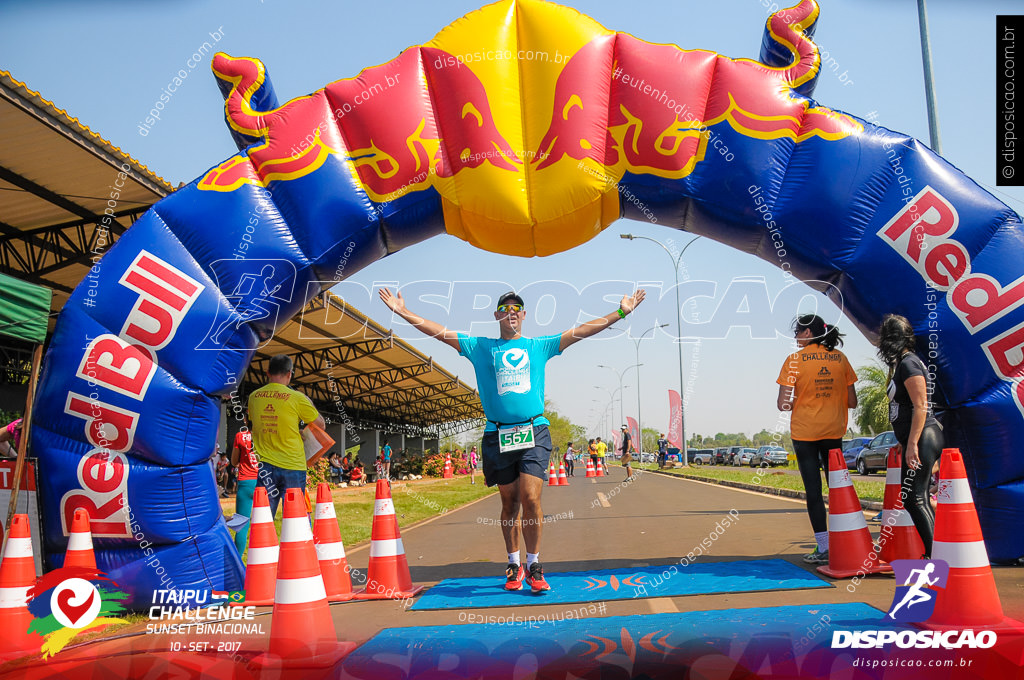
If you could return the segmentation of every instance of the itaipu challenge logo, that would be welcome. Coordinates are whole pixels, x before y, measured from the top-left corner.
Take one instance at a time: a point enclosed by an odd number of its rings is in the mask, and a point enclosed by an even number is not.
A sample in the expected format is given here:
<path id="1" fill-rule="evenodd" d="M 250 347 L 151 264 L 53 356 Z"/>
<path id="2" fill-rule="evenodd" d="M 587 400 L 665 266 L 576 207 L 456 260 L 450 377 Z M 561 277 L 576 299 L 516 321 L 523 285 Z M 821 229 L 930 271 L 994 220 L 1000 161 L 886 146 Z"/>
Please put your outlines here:
<path id="1" fill-rule="evenodd" d="M 41 647 L 44 659 L 54 655 L 62 649 L 79 634 L 115 623 L 128 623 L 116 616 L 124 612 L 123 602 L 130 595 L 120 590 L 120 586 L 100 571 L 86 567 L 59 568 L 44 575 L 28 593 L 28 610 L 34 617 L 28 629 L 29 633 L 36 632 L 45 639 Z"/>

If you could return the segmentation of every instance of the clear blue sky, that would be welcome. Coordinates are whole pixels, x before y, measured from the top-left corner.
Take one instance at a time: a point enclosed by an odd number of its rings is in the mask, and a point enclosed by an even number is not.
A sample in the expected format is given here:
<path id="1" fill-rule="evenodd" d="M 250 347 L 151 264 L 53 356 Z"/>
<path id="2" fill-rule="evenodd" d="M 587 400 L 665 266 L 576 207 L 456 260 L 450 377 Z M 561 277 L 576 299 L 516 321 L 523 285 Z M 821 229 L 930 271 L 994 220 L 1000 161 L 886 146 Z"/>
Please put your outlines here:
<path id="1" fill-rule="evenodd" d="M 216 48 L 237 56 L 257 56 L 265 62 L 281 102 L 395 57 L 406 46 L 425 42 L 447 24 L 480 5 L 466 0 L 441 3 L 259 1 L 146 3 L 111 0 L 87 3 L 50 0 L 0 2 L 0 22 L 4 27 L 0 65 L 174 184 L 191 180 L 236 152 L 222 118 L 222 99 L 209 70 L 209 59 L 191 71 L 146 137 L 138 128 L 168 82 L 200 45 L 220 33 Z M 527 335 L 556 331 L 579 310 L 614 309 L 614 303 L 566 294 L 601 281 L 622 279 L 621 293 L 638 283 L 668 291 L 673 279 L 669 257 L 651 242 L 619 240 L 623 230 L 682 245 L 689 235 L 645 223 L 621 221 L 582 247 L 547 258 L 523 259 L 484 253 L 452 237 L 440 236 L 371 265 L 349 279 L 368 287 L 376 282 L 453 281 L 500 281 L 536 292 L 526 324 Z M 823 0 L 815 40 L 839 66 L 848 84 L 828 72 L 821 77 L 814 97 L 824 105 L 874 120 L 885 127 L 928 140 L 915 0 Z M 995 187 L 995 16 L 1020 12 L 1021 4 L 1010 0 L 930 0 L 929 9 L 943 155 L 1019 213 L 1024 205 L 1024 191 Z M 723 337 L 685 345 L 687 380 L 693 380 L 686 413 L 688 432 L 754 432 L 777 424 L 774 379 L 791 343 L 787 333 L 772 339 L 753 339 L 747 327 L 735 327 Z M 713 50 L 732 57 L 758 57 L 768 3 L 757 0 L 611 2 L 600 0 L 568 3 L 607 26 L 652 41 Z M 623 369 L 635 362 L 634 342 L 619 334 L 579 344 L 548 365 L 548 397 L 576 422 L 595 426 L 619 380 L 599 363 Z M 731 318 L 714 312 L 729 290 L 763 279 L 766 292 L 773 299 L 786 283 L 775 266 L 704 238 L 686 252 L 686 276 L 715 283 L 715 295 L 690 304 L 686 313 L 716 324 Z M 667 427 L 667 389 L 678 387 L 677 350 L 670 336 L 659 333 L 641 343 L 641 383 L 645 426 Z M 445 346 L 396 325 L 396 332 L 472 384 L 471 366 Z M 671 298 L 667 306 L 648 302 L 632 320 L 634 336 L 656 324 L 673 323 Z M 754 309 L 749 318 L 758 336 L 767 328 L 786 329 L 794 310 Z M 849 332 L 846 352 L 855 366 L 871 361 L 874 350 L 847 320 L 838 324 Z M 488 320 L 489 310 L 470 311 L 468 302 L 441 320 L 463 328 Z M 625 374 L 625 415 L 636 414 L 637 372 Z M 367 298 L 361 309 L 387 326 L 390 314 L 376 298 Z M 439 308 L 410 302 L 411 308 L 433 312 Z"/>

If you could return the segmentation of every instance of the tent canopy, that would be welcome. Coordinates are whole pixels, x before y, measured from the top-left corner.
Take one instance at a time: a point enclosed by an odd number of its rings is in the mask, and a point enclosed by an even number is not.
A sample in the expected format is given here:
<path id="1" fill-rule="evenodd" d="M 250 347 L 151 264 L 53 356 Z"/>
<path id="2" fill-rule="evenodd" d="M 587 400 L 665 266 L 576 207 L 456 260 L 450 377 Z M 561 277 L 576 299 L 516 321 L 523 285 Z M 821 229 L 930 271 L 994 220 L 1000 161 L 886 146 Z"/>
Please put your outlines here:
<path id="1" fill-rule="evenodd" d="M 0 288 L 4 293 L 0 298 L 0 335 L 12 337 L 35 343 L 43 343 L 46 336 L 52 296 L 52 290 L 46 287 L 26 282 L 0 273 Z"/>

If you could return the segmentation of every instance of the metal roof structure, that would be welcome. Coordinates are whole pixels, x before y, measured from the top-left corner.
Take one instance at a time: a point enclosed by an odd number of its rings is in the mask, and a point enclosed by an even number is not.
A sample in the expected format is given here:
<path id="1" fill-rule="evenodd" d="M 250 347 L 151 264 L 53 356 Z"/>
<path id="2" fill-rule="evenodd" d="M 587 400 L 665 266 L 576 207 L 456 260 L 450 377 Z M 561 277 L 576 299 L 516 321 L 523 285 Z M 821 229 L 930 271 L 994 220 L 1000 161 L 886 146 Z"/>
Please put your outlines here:
<path id="1" fill-rule="evenodd" d="M 127 228 L 153 204 L 174 191 L 173 186 L 7 72 L 0 69 L 0 181 L 0 271 L 54 290 L 54 311 L 61 309 L 75 286 L 84 278 L 95 256 L 101 255 Z"/>
<path id="2" fill-rule="evenodd" d="M 292 386 L 310 397 L 324 416 L 343 423 L 347 420 L 359 426 L 420 435 L 436 430 L 440 437 L 482 426 L 483 411 L 476 391 L 391 332 L 329 292 L 324 292 L 307 304 L 302 313 L 280 329 L 271 340 L 257 350 L 241 387 L 242 395 L 264 383 L 267 365 L 272 355 L 289 354 L 295 363 Z"/>
<path id="3" fill-rule="evenodd" d="M 53 289 L 53 312 L 59 311 L 93 264 L 149 207 L 175 190 L 172 185 L 5 71 L 0 70 L 0 272 Z M 293 386 L 308 395 L 327 418 L 359 427 L 373 427 L 413 435 L 452 434 L 480 425 L 483 415 L 478 395 L 469 386 L 375 322 L 329 293 L 323 293 L 258 349 L 239 390 L 243 397 L 265 381 L 266 362 L 277 353 L 291 354 L 296 364 Z M 29 345 L 11 339 L 0 346 L 0 383 L 23 384 L 27 379 Z"/>

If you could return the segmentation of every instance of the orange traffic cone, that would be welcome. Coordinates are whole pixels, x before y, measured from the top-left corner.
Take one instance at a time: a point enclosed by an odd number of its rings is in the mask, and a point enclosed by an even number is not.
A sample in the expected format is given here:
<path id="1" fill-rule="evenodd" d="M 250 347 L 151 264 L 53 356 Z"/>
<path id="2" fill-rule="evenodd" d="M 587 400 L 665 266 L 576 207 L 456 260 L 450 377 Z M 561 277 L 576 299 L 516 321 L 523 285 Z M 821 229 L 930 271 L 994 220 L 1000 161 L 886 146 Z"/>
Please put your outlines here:
<path id="1" fill-rule="evenodd" d="M 413 586 L 408 564 L 400 534 L 389 485 L 378 480 L 376 490 L 376 497 L 371 535 L 370 556 L 367 572 L 367 584 L 365 589 L 356 594 L 356 599 L 398 599 L 411 597 L 422 590 L 423 586 Z"/>
<path id="2" fill-rule="evenodd" d="M 586 462 L 586 472 L 585 477 L 588 478 L 596 476 L 594 468 L 592 459 L 588 458 Z"/>
<path id="3" fill-rule="evenodd" d="M 443 478 L 448 479 L 453 478 L 453 472 L 451 459 L 450 452 L 446 454 L 443 471 Z"/>
<path id="4" fill-rule="evenodd" d="M 563 462 L 559 464 L 558 479 L 558 486 L 568 486 L 569 482 Z"/>
<path id="5" fill-rule="evenodd" d="M 97 568 L 92 541 L 90 518 L 87 510 L 83 508 L 77 508 L 74 513 L 63 567 L 87 567 L 94 570 Z"/>
<path id="6" fill-rule="evenodd" d="M 333 500 L 328 482 L 318 483 L 313 533 L 316 552 L 327 595 L 328 601 L 333 602 L 347 601 L 353 598 L 350 574 L 343 543 L 341 538 Z"/>
<path id="7" fill-rule="evenodd" d="M 920 559 L 925 553 L 924 545 L 903 502 L 901 494 L 902 479 L 900 446 L 890 447 L 887 460 L 887 468 L 882 517 L 882 526 L 879 540 L 881 561 L 890 563 L 897 559 Z"/>
<path id="8" fill-rule="evenodd" d="M 558 477 L 553 463 L 549 463 L 548 478 L 548 486 L 559 486 Z"/>
<path id="9" fill-rule="evenodd" d="M 1024 624 L 1004 617 L 999 596 L 995 584 L 961 454 L 958 449 L 944 449 L 941 457 L 934 539 L 931 558 L 945 560 L 950 568 L 946 586 L 938 590 L 933 614 L 923 626 L 929 627 L 980 627 L 1009 626 L 1018 627 Z"/>
<path id="10" fill-rule="evenodd" d="M 40 651 L 44 639 L 37 633 L 26 632 L 34 618 L 27 608 L 27 597 L 36 580 L 36 575 L 28 515 L 16 514 L 13 518 L 0 565 L 0 626 L 4 632 L 0 637 L 0 659 L 4 661 Z"/>
<path id="11" fill-rule="evenodd" d="M 319 568 L 302 489 L 287 489 L 284 496 L 280 554 L 271 624 L 269 651 L 253 660 L 254 666 L 322 667 L 335 665 L 340 657 L 353 649 L 355 644 L 347 642 L 338 642 Z"/>
<path id="12" fill-rule="evenodd" d="M 605 476 L 604 467 L 604 457 L 599 457 L 597 463 L 595 467 L 595 477 L 601 477 Z"/>
<path id="13" fill-rule="evenodd" d="M 874 547 L 858 497 L 850 479 L 845 460 L 840 449 L 831 449 L 829 456 L 829 564 L 817 567 L 817 571 L 833 578 L 845 578 L 857 575 L 892 572 L 892 566 L 878 564 L 878 554 Z"/>
<path id="14" fill-rule="evenodd" d="M 279 549 L 278 540 L 269 506 L 267 490 L 258 484 L 255 488 L 251 513 L 245 584 L 245 601 L 236 605 L 241 606 L 273 605 L 278 566 Z"/>

